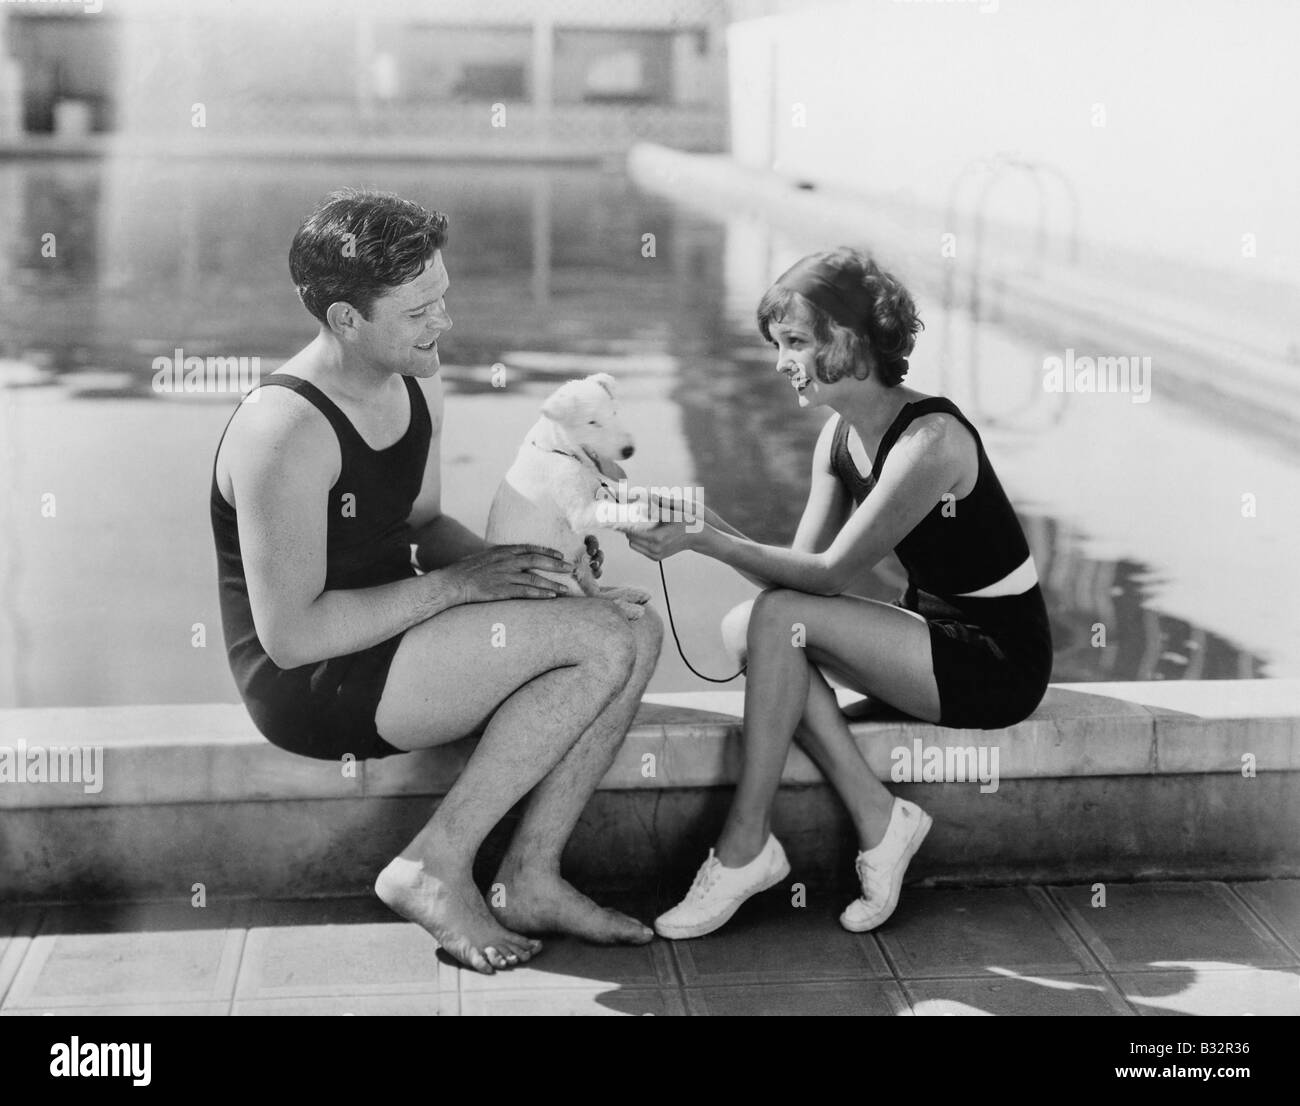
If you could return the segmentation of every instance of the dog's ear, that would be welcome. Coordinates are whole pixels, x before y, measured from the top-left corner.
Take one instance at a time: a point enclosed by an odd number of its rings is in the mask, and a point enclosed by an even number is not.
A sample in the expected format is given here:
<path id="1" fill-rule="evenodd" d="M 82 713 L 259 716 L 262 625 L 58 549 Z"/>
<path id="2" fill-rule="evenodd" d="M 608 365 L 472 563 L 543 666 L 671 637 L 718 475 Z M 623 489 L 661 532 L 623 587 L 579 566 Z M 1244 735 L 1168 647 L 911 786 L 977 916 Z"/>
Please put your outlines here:
<path id="1" fill-rule="evenodd" d="M 613 398 L 613 390 L 616 383 L 615 378 L 611 375 L 607 373 L 598 373 L 590 376 L 587 379 L 599 385 Z"/>
<path id="2" fill-rule="evenodd" d="M 572 417 L 577 407 L 578 399 L 571 385 L 578 382 L 571 382 L 558 389 L 548 397 L 541 407 L 541 414 L 546 417 L 558 422 L 563 422 Z"/>

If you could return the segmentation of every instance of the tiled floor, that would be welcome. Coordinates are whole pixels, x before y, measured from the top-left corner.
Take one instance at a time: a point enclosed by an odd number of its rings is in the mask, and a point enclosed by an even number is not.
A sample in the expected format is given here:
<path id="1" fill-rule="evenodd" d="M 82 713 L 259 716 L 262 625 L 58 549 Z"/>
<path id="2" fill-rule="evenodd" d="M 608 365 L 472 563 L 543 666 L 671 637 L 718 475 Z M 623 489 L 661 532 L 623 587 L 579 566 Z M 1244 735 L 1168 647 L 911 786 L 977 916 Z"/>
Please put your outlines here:
<path id="1" fill-rule="evenodd" d="M 726 928 L 707 939 L 624 949 L 597 948 L 555 938 L 529 966 L 489 977 L 462 970 L 440 956 L 425 933 L 398 920 L 374 899 L 232 903 L 196 909 L 184 903 L 33 907 L 0 914 L 0 1016 L 55 1013 L 268 1015 L 289 1014 L 602 1014 L 1107 1015 L 1300 1014 L 1300 879 L 1260 883 L 1151 883 L 1092 887 L 1027 887 L 954 890 L 909 889 L 889 924 L 874 935 L 851 935 L 835 923 L 842 895 L 809 890 L 804 906 L 777 890 L 746 906 Z M 645 904 L 621 903 L 644 917 L 653 911 Z"/>

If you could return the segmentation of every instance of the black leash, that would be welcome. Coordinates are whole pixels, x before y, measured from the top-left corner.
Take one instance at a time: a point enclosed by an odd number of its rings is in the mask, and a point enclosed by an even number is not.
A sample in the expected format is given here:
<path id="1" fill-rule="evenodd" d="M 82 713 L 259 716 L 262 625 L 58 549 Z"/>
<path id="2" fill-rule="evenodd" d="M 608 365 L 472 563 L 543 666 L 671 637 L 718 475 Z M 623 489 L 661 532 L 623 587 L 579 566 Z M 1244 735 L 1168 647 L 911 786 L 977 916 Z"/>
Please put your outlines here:
<path id="1" fill-rule="evenodd" d="M 665 600 L 665 604 L 671 629 L 679 655 L 690 671 L 699 678 L 711 683 L 727 683 L 746 673 L 747 665 L 742 665 L 741 669 L 731 677 L 723 678 L 716 678 L 705 675 L 694 668 L 684 654 L 674 621 L 662 561 L 658 563 Z"/>

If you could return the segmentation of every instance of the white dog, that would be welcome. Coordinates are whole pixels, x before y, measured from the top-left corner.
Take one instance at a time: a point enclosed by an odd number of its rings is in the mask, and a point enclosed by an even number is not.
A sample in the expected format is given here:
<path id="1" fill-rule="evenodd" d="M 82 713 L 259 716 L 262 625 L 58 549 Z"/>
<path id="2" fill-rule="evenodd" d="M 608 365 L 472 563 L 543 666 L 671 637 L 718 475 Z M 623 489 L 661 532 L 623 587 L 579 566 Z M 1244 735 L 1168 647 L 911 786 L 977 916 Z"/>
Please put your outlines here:
<path id="1" fill-rule="evenodd" d="M 555 549 L 576 565 L 573 575 L 541 574 L 565 583 L 572 595 L 597 596 L 613 600 L 629 620 L 638 620 L 651 596 L 644 588 L 599 586 L 585 556 L 584 536 L 599 528 L 633 532 L 654 526 L 644 503 L 620 503 L 617 484 L 625 475 L 614 458 L 625 459 L 634 454 L 633 438 L 620 424 L 613 394 L 614 378 L 603 372 L 564 384 L 544 402 L 538 422 L 532 428 L 494 497 L 485 534 L 491 544 L 535 544 Z"/>

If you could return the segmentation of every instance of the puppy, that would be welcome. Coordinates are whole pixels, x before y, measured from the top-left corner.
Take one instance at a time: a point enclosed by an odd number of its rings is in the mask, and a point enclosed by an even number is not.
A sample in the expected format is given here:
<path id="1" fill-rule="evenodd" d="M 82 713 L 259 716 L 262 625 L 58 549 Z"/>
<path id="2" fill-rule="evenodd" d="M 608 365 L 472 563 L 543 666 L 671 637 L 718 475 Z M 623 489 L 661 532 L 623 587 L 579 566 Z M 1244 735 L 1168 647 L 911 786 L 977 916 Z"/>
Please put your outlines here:
<path id="1" fill-rule="evenodd" d="M 571 595 L 596 596 L 613 600 L 629 621 L 639 619 L 651 593 L 635 587 L 600 587 L 592 573 L 585 554 L 584 536 L 597 528 L 631 532 L 654 527 L 644 503 L 619 503 L 617 487 L 625 475 L 615 458 L 626 459 L 634 453 L 633 437 L 620 424 L 613 393 L 615 381 L 609 374 L 600 373 L 564 384 L 544 402 L 538 422 L 532 427 L 493 499 L 486 530 L 486 540 L 494 544 L 530 543 L 554 548 L 576 565 L 573 575 L 541 574 L 565 583 Z"/>

